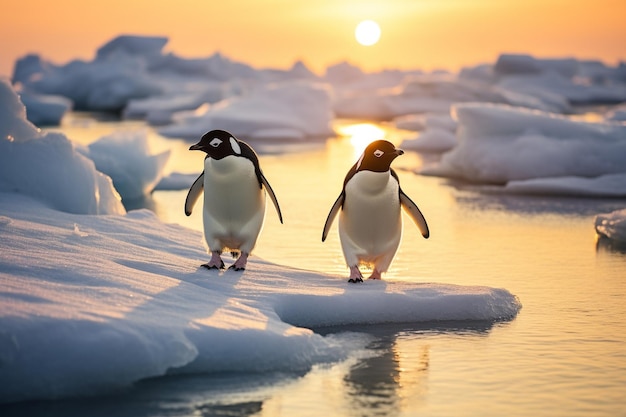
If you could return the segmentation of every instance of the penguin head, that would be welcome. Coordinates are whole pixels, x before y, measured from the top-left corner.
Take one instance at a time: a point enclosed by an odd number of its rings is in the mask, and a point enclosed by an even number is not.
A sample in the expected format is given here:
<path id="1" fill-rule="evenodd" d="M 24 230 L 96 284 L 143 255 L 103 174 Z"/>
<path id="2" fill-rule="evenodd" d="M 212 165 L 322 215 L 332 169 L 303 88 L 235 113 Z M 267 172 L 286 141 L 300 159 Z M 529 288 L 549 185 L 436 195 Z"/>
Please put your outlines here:
<path id="1" fill-rule="evenodd" d="M 376 140 L 368 145 L 361 156 L 356 165 L 356 171 L 367 170 L 377 172 L 383 172 L 388 171 L 393 160 L 404 153 L 404 151 L 395 147 L 391 142 L 384 140 Z"/>
<path id="2" fill-rule="evenodd" d="M 205 152 L 210 157 L 218 160 L 231 155 L 241 155 L 241 147 L 238 140 L 231 134 L 223 130 L 213 130 L 203 135 L 200 141 L 196 144 L 191 146 L 188 150 L 200 150 Z"/>

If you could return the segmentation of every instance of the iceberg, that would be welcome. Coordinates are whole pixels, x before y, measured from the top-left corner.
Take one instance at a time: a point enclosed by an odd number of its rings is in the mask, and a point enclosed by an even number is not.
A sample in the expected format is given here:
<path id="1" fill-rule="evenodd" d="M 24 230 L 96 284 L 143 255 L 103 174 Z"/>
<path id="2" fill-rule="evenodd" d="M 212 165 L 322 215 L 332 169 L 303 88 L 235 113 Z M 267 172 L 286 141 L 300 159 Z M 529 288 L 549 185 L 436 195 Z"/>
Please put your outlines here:
<path id="1" fill-rule="evenodd" d="M 62 96 L 32 94 L 21 92 L 20 97 L 22 102 L 26 108 L 27 112 L 27 117 L 30 122 L 37 126 L 56 126 L 60 125 L 63 116 L 72 109 L 73 105 L 70 100 Z"/>
<path id="2" fill-rule="evenodd" d="M 578 118 L 515 107 L 482 103 L 456 104 L 454 111 L 459 125 L 457 135 L 458 145 L 443 155 L 438 165 L 425 168 L 420 172 L 426 175 L 434 175 L 462 179 L 472 182 L 503 185 L 510 182 L 546 178 L 574 177 L 593 178 L 626 173 L 626 125 L 619 123 L 601 122 L 595 123 L 582 121 Z M 611 184 L 620 188 L 612 176 L 604 179 L 604 185 Z"/>
<path id="3" fill-rule="evenodd" d="M 253 89 L 250 93 L 224 100 L 212 106 L 203 114 L 185 114 L 175 119 L 175 123 L 159 129 L 159 133 L 167 137 L 198 138 L 208 131 L 215 129 L 224 129 L 244 140 L 251 140 L 259 139 L 270 140 L 270 138 L 300 141 L 310 138 L 326 138 L 334 134 L 331 125 L 334 116 L 332 112 L 329 93 L 323 85 L 306 81 L 293 81 L 266 85 Z"/>
<path id="4" fill-rule="evenodd" d="M 169 150 L 156 154 L 151 154 L 148 144 L 147 131 L 119 131 L 102 137 L 85 148 L 78 148 L 78 151 L 94 161 L 97 170 L 107 175 L 111 178 L 116 189 L 124 200 L 131 200 L 144 198 L 150 194 L 163 177 L 165 168 L 170 156 Z"/>
<path id="5" fill-rule="evenodd" d="M 595 226 L 596 231 L 599 235 L 617 243 L 626 244 L 626 209 L 620 209 L 622 210 L 617 210 L 610 213 L 596 215 Z"/>
<path id="6" fill-rule="evenodd" d="M 18 192 L 37 198 L 55 209 L 72 213 L 85 214 L 122 214 L 126 211 L 122 205 L 120 196 L 113 186 L 111 179 L 97 170 L 93 162 L 78 152 L 71 141 L 62 133 L 43 133 L 26 119 L 26 109 L 7 79 L 0 79 L 0 191 Z"/>

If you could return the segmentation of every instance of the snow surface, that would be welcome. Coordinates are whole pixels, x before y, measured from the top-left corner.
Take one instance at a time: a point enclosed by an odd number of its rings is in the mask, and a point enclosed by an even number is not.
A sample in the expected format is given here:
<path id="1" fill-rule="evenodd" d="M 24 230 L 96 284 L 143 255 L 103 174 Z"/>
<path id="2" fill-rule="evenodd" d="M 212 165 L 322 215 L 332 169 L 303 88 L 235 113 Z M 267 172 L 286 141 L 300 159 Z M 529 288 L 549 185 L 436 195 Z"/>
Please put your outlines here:
<path id="1" fill-rule="evenodd" d="M 200 233 L 172 224 L 163 224 L 148 210 L 131 211 L 126 215 L 75 215 L 52 210 L 24 195 L 0 194 L 0 278 L 3 287 L 0 296 L 0 402 L 100 393 L 125 386 L 141 379 L 171 372 L 274 371 L 303 371 L 320 362 L 338 361 L 362 343 L 318 335 L 303 327 L 448 320 L 497 320 L 514 318 L 521 306 L 517 298 L 504 289 L 409 282 L 367 282 L 356 287 L 343 279 L 276 265 L 252 258 L 245 273 L 209 271 L 199 266 L 207 258 Z"/>
<path id="2" fill-rule="evenodd" d="M 626 243 L 626 208 L 609 213 L 596 215 L 595 224 L 595 228 L 598 234 L 616 242 L 622 243 Z"/>
<path id="3" fill-rule="evenodd" d="M 496 184 L 510 184 L 511 190 L 529 192 L 534 185 L 538 192 L 545 193 L 550 186 L 561 194 L 568 189 L 575 191 L 578 186 L 594 191 L 584 194 L 600 196 L 624 196 L 624 186 L 621 180 L 626 172 L 626 124 L 606 122 L 590 123 L 573 117 L 502 105 L 480 103 L 456 104 L 454 110 L 459 125 L 457 135 L 458 145 L 443 155 L 438 165 L 424 168 L 421 172 L 425 174 L 459 178 L 473 182 Z"/>

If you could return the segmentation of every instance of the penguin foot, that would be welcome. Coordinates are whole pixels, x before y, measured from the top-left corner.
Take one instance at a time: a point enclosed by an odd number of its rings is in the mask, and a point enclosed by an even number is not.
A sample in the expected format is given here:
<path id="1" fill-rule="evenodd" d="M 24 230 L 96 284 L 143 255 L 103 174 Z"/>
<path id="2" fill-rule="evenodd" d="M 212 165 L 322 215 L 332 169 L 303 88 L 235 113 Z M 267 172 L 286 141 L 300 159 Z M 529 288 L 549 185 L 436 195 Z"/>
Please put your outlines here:
<path id="1" fill-rule="evenodd" d="M 374 269 L 372 273 L 368 279 L 373 280 L 380 280 L 382 279 L 381 272 L 376 269 Z"/>
<path id="2" fill-rule="evenodd" d="M 237 264 L 233 264 L 227 269 L 237 271 L 241 271 L 245 270 L 245 266 L 241 267 L 235 265 Z"/>
<path id="3" fill-rule="evenodd" d="M 350 269 L 350 276 L 348 282 L 351 283 L 359 283 L 363 282 L 363 277 L 358 267 L 359 266 L 351 266 Z"/>
<path id="4" fill-rule="evenodd" d="M 203 264 L 200 266 L 210 270 L 213 269 L 217 269 L 221 270 L 226 268 L 225 267 L 223 260 L 222 262 L 221 260 L 219 265 L 208 263 Z"/>
<path id="5" fill-rule="evenodd" d="M 225 265 L 220 255 L 222 251 L 213 251 L 211 254 L 211 258 L 208 263 L 202 265 L 202 267 L 204 267 L 208 269 L 220 269 L 220 270 L 225 268 Z"/>
<path id="6" fill-rule="evenodd" d="M 229 268 L 235 271 L 244 271 L 247 264 L 247 259 L 249 255 L 248 253 L 242 252 L 241 253 L 239 257 Z"/>

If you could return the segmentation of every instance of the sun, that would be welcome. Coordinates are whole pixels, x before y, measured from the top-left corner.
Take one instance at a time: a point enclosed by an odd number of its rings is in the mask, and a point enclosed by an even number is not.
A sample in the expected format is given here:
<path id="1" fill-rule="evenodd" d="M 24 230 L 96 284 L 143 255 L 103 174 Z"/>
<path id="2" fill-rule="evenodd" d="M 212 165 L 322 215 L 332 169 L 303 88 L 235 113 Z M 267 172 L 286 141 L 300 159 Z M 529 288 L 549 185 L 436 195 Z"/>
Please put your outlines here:
<path id="1" fill-rule="evenodd" d="M 355 31 L 355 35 L 357 42 L 364 46 L 370 46 L 375 44 L 379 41 L 381 33 L 380 26 L 375 21 L 371 20 L 364 20 L 359 23 L 356 27 Z"/>

